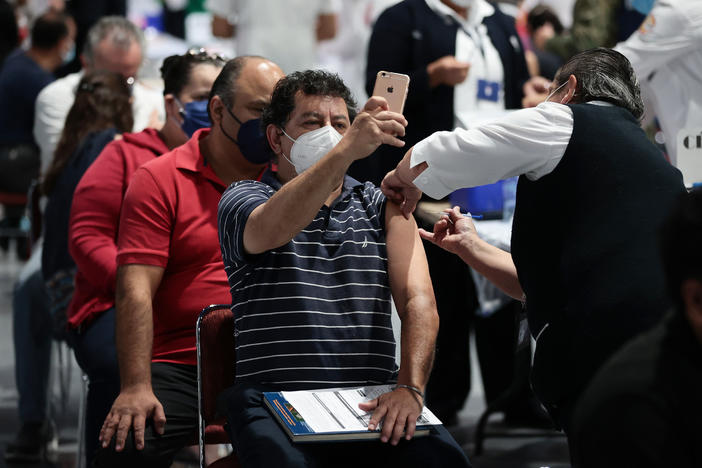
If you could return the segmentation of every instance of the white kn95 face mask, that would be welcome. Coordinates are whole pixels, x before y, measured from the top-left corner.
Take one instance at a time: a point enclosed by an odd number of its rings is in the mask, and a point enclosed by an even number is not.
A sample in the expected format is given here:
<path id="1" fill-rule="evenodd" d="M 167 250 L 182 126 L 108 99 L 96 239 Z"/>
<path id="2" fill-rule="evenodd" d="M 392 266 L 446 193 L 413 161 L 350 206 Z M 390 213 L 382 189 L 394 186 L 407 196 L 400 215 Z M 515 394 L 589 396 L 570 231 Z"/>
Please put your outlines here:
<path id="1" fill-rule="evenodd" d="M 293 143 L 290 153 L 290 159 L 283 152 L 283 155 L 294 167 L 298 175 L 305 171 L 333 149 L 339 142 L 342 138 L 341 134 L 331 126 L 324 126 L 301 135 L 296 139 L 291 137 L 283 130 L 283 132 Z"/>

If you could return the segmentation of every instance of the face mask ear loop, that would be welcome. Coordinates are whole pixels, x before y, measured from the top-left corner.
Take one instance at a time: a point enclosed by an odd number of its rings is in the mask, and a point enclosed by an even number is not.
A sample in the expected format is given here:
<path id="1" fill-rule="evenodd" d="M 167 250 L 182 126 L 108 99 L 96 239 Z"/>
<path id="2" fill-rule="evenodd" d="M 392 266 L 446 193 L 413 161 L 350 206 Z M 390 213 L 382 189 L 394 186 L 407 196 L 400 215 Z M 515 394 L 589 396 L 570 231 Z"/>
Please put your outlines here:
<path id="1" fill-rule="evenodd" d="M 179 107 L 178 112 L 183 119 L 185 118 L 185 114 L 186 114 L 184 107 L 181 101 L 174 95 L 173 96 L 174 100 L 176 101 Z"/>
<path id="2" fill-rule="evenodd" d="M 232 118 L 234 118 L 240 126 L 243 125 L 242 121 L 236 117 L 234 113 L 225 105 L 225 108 Z"/>
<path id="3" fill-rule="evenodd" d="M 294 168 L 295 166 L 292 162 L 284 153 L 281 148 L 280 154 L 287 160 L 290 165 Z M 294 143 L 297 141 L 291 137 L 287 134 L 283 128 L 280 128 L 281 132 Z"/>
<path id="4" fill-rule="evenodd" d="M 288 135 L 282 127 L 281 129 L 282 133 L 287 137 L 288 137 L 294 144 L 297 140 Z"/>
<path id="5" fill-rule="evenodd" d="M 547 97 L 544 101 L 545 102 L 550 102 L 549 99 L 561 89 L 566 85 L 568 84 L 568 81 L 565 82 L 559 86 L 550 94 Z"/>

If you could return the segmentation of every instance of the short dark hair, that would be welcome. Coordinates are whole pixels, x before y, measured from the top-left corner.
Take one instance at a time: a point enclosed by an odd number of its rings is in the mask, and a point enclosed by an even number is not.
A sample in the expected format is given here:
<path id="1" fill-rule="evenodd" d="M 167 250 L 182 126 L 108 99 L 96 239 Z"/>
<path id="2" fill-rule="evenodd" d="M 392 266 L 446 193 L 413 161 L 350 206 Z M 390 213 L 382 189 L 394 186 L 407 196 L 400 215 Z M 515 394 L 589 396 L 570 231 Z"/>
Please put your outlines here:
<path id="1" fill-rule="evenodd" d="M 191 50 L 182 55 L 173 55 L 165 58 L 160 69 L 162 78 L 164 82 L 164 86 L 163 95 L 172 94 L 178 97 L 190 80 L 190 75 L 193 68 L 198 65 L 205 64 L 221 67 L 226 63 L 225 59 L 219 55 L 209 53 L 203 49 Z"/>
<path id="2" fill-rule="evenodd" d="M 230 110 L 234 105 L 238 79 L 245 64 L 250 58 L 263 58 L 255 56 L 239 56 L 228 61 L 218 75 L 213 84 L 208 101 L 208 114 L 212 122 L 212 116 L 210 114 L 209 105 L 215 96 L 219 96 L 226 107 Z"/>
<path id="3" fill-rule="evenodd" d="M 611 103 L 629 110 L 636 119 L 640 119 L 643 115 L 644 107 L 637 78 L 629 61 L 624 55 L 611 49 L 601 47 L 581 52 L 575 55 L 564 64 L 556 73 L 555 80 L 558 85 L 564 84 L 572 73 L 576 78 L 578 83 L 576 93 L 578 97 L 574 102 L 584 102 L 599 100 Z"/>
<path id="4" fill-rule="evenodd" d="M 549 6 L 541 4 L 539 4 L 530 10 L 527 16 L 527 24 L 530 34 L 531 34 L 544 25 L 548 23 L 551 23 L 556 34 L 561 34 L 564 28 L 560 20 L 554 11 Z"/>
<path id="5" fill-rule="evenodd" d="M 321 70 L 306 70 L 292 73 L 281 79 L 276 85 L 272 94 L 270 105 L 264 108 L 262 116 L 262 126 L 264 130 L 270 123 L 283 129 L 295 107 L 295 96 L 298 91 L 306 95 L 338 97 L 343 99 L 346 104 L 350 120 L 353 121 L 356 115 L 356 104 L 349 89 L 340 77 L 336 74 Z"/>
<path id="6" fill-rule="evenodd" d="M 663 226 L 661 233 L 661 253 L 669 294 L 678 308 L 682 311 L 684 307 L 680 289 L 683 282 L 687 279 L 694 278 L 702 281 L 702 188 L 696 188 L 690 192 L 683 193 Z"/>
<path id="7" fill-rule="evenodd" d="M 52 11 L 48 11 L 37 18 L 34 23 L 31 30 L 31 46 L 39 49 L 46 50 L 54 48 L 58 43 L 69 35 L 68 20 L 68 16 L 62 13 Z"/>

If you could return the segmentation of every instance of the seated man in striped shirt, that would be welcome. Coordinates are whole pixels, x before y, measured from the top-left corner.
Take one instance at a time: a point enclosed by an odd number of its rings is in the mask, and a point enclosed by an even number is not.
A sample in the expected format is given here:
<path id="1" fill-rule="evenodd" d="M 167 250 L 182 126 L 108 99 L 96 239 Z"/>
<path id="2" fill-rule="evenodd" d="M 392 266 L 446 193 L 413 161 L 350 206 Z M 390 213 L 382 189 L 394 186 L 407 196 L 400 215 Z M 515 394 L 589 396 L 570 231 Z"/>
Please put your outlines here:
<path id="1" fill-rule="evenodd" d="M 438 324 L 438 318 L 424 251 L 413 219 L 408 220 L 370 183 L 361 183 L 345 175 L 350 163 L 371 154 L 380 144 L 405 145 L 400 139 L 407 123 L 402 115 L 388 111 L 384 99 L 372 97 L 357 116 L 350 91 L 337 76 L 317 70 L 291 73 L 277 84 L 269 105 L 264 111 L 262 120 L 271 149 L 278 155 L 278 172 L 266 172 L 260 182 L 244 181 L 233 184 L 223 195 L 219 207 L 219 237 L 231 289 L 235 327 L 237 384 L 223 393 L 220 401 L 227 418 L 232 442 L 244 467 L 358 466 L 451 467 L 470 466 L 464 453 L 443 427 L 428 437 L 412 439 L 416 420 L 423 406 L 423 393 L 431 367 Z M 381 441 L 293 444 L 262 404 L 261 392 L 388 383 L 397 381 L 398 387 L 363 408 L 373 411 L 370 430 L 383 421 Z M 398 370 L 391 321 L 391 292 L 402 322 L 401 362 Z"/>

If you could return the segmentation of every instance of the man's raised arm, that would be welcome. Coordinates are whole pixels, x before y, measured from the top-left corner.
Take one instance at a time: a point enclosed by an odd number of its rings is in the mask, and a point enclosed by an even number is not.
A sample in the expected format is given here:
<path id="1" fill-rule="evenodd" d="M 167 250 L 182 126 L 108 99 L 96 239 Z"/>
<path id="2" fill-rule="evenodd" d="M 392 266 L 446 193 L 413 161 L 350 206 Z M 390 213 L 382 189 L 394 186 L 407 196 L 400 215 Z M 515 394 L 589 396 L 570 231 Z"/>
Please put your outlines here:
<path id="1" fill-rule="evenodd" d="M 245 251 L 250 254 L 258 254 L 286 244 L 301 230 L 310 223 L 331 194 L 337 189 L 351 163 L 369 155 L 382 143 L 400 147 L 405 143 L 396 136 L 403 136 L 406 123 L 403 115 L 387 111 L 387 102 L 381 98 L 371 98 L 337 145 L 331 151 L 312 167 L 288 182 L 266 202 L 254 209 L 249 216 L 243 235 Z"/>
<path id="2" fill-rule="evenodd" d="M 426 257 L 414 218 L 405 218 L 397 205 L 389 201 L 386 205 L 386 240 L 388 256 L 388 270 L 392 294 L 402 323 L 401 334 L 401 361 L 398 379 L 398 388 L 362 406 L 365 411 L 374 411 L 368 428 L 372 430 L 383 420 L 381 440 L 396 445 L 403 435 L 409 440 L 414 434 L 417 419 L 423 407 L 423 396 L 432 366 L 436 337 L 438 332 L 439 322 L 433 290 Z"/>

